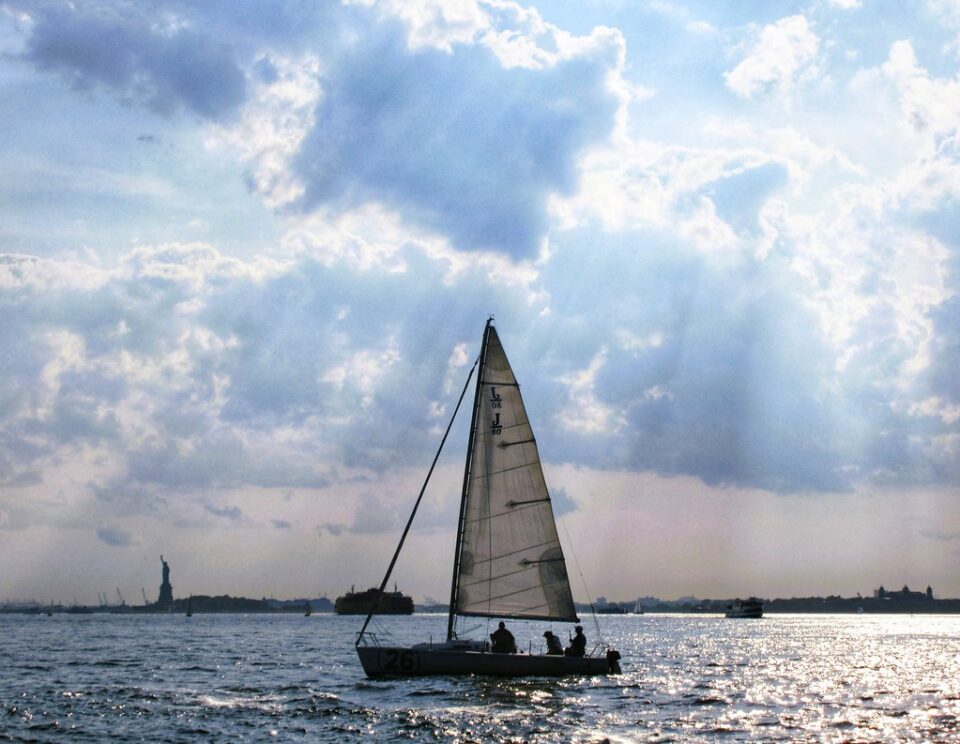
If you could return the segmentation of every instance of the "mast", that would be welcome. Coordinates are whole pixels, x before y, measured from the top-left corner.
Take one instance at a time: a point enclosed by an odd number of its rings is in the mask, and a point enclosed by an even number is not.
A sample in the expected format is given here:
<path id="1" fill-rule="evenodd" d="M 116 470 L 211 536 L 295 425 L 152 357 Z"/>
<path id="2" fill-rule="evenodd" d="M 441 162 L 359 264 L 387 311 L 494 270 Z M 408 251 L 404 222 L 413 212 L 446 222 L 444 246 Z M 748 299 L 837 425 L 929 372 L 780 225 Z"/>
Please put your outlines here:
<path id="1" fill-rule="evenodd" d="M 455 547 L 448 620 L 447 641 L 454 639 L 454 629 L 458 592 L 458 582 L 464 527 L 466 498 L 469 484 L 478 416 L 481 399 L 488 339 L 493 316 L 489 316 L 486 322 L 478 363 L 478 373 L 466 456 Z"/>

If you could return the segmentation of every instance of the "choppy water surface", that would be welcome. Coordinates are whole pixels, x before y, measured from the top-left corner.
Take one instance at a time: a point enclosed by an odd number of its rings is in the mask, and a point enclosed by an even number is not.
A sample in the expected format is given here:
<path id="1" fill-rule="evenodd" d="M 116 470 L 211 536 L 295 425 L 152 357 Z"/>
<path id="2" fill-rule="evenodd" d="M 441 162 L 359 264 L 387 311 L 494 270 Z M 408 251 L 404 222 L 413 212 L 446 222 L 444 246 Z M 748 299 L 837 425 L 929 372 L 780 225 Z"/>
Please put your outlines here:
<path id="1" fill-rule="evenodd" d="M 123 740 L 175 742 L 213 739 L 343 741 L 372 737 L 414 740 L 509 741 L 668 741 L 673 740 L 960 741 L 960 616 L 770 616 L 760 620 L 730 620 L 710 616 L 630 616 L 601 618 L 604 635 L 622 651 L 624 675 L 600 678 L 503 680 L 473 677 L 370 681 L 364 677 L 351 646 L 359 619 L 316 614 L 311 617 L 256 615 L 139 616 L 108 615 L 0 616 L 0 741 Z M 401 640 L 418 641 L 443 634 L 445 616 L 388 617 L 383 626 Z M 547 625 L 514 623 L 520 645 L 536 644 Z M 585 622 L 592 642 L 598 631 Z M 490 630 L 480 623 L 475 636 Z"/>

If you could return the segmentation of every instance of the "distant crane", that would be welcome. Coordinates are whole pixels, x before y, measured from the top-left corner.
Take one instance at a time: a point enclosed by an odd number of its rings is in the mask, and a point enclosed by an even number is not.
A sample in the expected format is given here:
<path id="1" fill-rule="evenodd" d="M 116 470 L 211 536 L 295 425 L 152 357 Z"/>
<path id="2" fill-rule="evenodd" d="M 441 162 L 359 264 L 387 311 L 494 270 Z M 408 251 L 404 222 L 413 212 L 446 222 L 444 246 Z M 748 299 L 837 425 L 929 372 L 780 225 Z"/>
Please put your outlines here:
<path id="1" fill-rule="evenodd" d="M 122 608 L 126 604 L 124 599 L 119 588 L 119 586 L 116 590 L 119 600 L 120 605 Z"/>

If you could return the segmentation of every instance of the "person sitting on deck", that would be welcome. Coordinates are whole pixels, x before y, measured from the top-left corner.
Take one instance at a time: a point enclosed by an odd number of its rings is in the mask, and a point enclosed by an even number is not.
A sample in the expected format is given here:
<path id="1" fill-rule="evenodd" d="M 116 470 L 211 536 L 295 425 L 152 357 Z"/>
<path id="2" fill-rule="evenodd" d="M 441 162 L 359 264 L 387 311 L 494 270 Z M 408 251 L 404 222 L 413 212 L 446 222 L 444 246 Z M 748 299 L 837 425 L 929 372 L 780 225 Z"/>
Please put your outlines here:
<path id="1" fill-rule="evenodd" d="M 582 657 L 585 656 L 586 648 L 586 638 L 583 632 L 583 627 L 579 625 L 575 627 L 575 634 L 569 646 L 564 652 L 566 656 Z"/>
<path id="2" fill-rule="evenodd" d="M 546 640 L 547 646 L 547 655 L 563 655 L 563 649 L 559 638 L 550 631 L 546 631 L 543 635 Z"/>
<path id="3" fill-rule="evenodd" d="M 496 653 L 517 653 L 517 648 L 513 634 L 505 628 L 505 623 L 501 621 L 497 630 L 491 634 L 492 647 L 491 650 Z"/>

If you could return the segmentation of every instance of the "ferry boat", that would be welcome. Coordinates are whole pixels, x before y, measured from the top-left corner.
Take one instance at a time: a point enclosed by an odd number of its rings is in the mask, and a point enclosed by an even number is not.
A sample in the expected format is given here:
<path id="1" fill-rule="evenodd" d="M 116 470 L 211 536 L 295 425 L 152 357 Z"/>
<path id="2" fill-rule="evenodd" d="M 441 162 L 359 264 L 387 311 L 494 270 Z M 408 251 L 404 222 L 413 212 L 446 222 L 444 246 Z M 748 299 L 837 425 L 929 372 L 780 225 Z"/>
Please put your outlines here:
<path id="1" fill-rule="evenodd" d="M 753 597 L 746 600 L 737 599 L 731 604 L 727 606 L 725 616 L 728 618 L 761 618 L 763 614 L 763 605 L 761 600 Z"/>
<path id="2" fill-rule="evenodd" d="M 414 604 L 412 598 L 398 591 L 380 593 L 376 587 L 357 593 L 351 586 L 351 591 L 336 599 L 334 609 L 337 614 L 344 615 L 365 615 L 369 613 L 382 614 L 408 615 L 414 613 Z"/>

